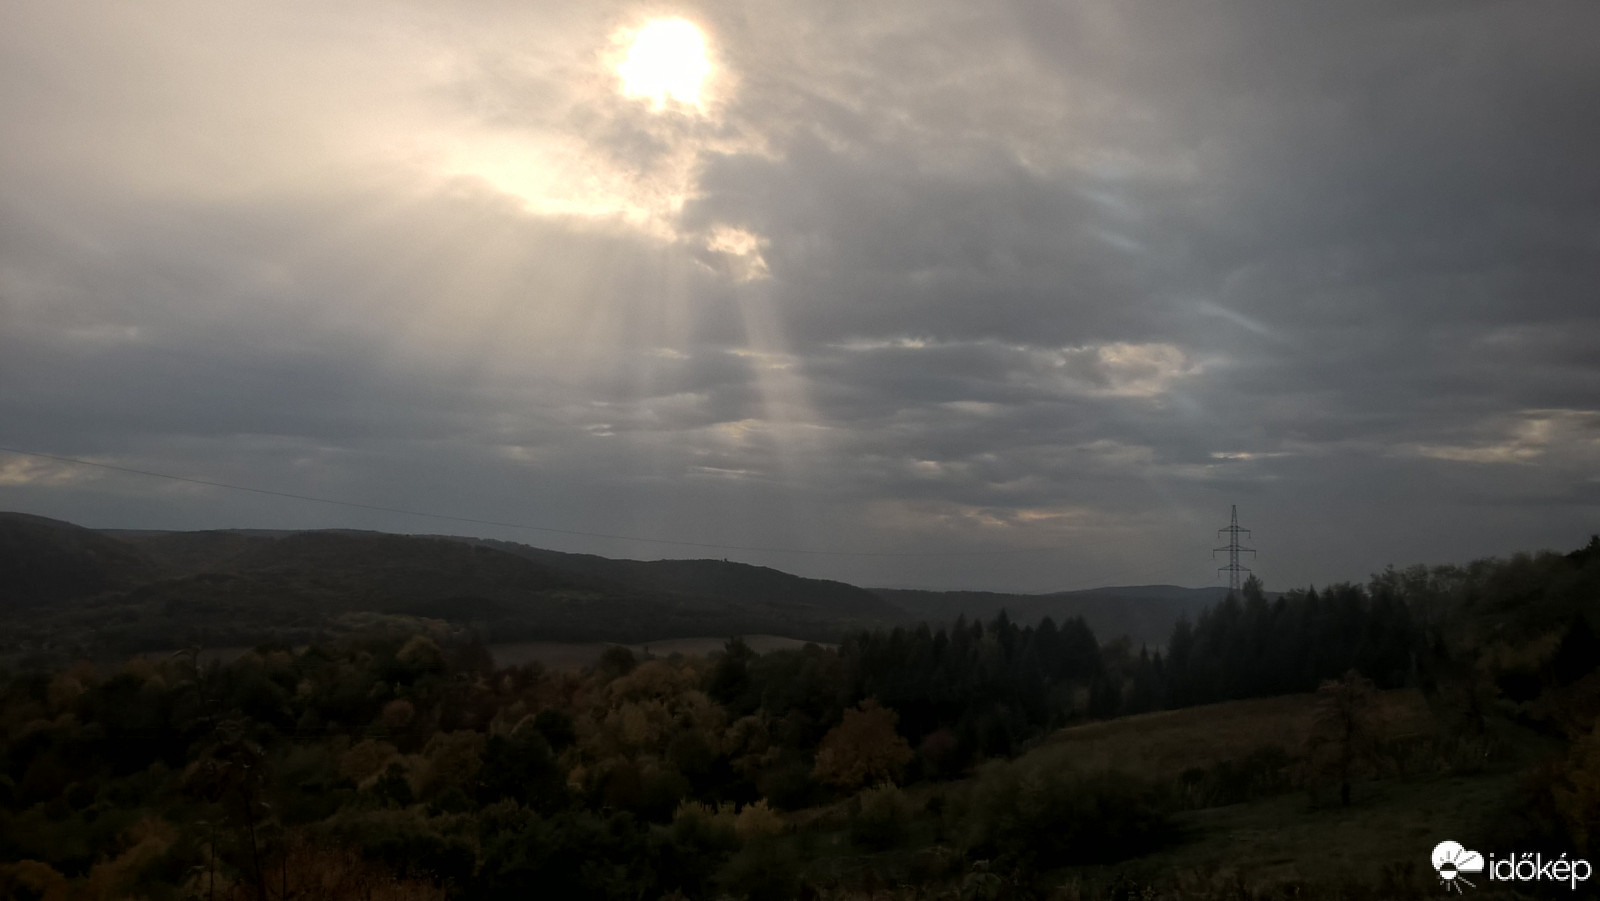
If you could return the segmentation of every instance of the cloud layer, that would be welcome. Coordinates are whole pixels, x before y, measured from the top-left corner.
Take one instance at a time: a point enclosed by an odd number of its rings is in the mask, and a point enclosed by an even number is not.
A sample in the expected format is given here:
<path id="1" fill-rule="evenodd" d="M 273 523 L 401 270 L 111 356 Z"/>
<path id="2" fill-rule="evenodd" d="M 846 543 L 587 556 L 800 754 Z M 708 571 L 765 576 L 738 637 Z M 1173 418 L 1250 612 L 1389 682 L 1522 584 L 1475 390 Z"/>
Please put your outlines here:
<path id="1" fill-rule="evenodd" d="M 971 3 L 584 5 L 343 3 L 73 5 L 18 0 L 0 15 L 0 445 L 284 492 L 576 531 L 837 554 L 724 551 L 452 524 L 0 455 L 0 505 L 107 527 L 339 526 L 487 534 L 614 556 L 723 555 L 867 584 L 1040 590 L 1140 582 L 1215 584 L 1214 533 L 1237 503 L 1273 587 L 1358 577 L 1383 566 L 1580 544 L 1600 523 L 1600 120 L 1591 111 L 1600 79 L 1600 10 L 1575 4 Z M 700 25 L 712 64 L 698 105 L 625 95 L 616 68 L 637 28 L 665 14 Z"/>

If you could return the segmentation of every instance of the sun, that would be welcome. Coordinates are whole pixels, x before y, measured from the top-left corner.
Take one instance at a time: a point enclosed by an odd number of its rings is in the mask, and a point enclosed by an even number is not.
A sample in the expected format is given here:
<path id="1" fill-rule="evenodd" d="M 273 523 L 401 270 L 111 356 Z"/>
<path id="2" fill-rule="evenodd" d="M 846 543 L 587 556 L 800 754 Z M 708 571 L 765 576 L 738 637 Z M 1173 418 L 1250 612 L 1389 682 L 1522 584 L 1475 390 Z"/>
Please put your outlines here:
<path id="1" fill-rule="evenodd" d="M 702 87 L 712 68 L 705 38 L 699 28 L 687 20 L 674 18 L 651 21 L 636 31 L 626 57 L 615 68 L 621 79 L 621 92 L 624 96 L 650 99 L 654 110 L 663 110 L 670 101 L 702 109 Z"/>

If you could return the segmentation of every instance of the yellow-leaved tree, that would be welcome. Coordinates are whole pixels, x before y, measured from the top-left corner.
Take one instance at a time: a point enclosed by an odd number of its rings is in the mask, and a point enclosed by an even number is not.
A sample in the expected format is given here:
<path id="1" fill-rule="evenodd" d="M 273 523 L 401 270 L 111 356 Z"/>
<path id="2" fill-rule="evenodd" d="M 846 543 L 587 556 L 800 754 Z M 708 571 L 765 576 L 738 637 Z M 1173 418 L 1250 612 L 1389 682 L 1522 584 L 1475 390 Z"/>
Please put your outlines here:
<path id="1" fill-rule="evenodd" d="M 896 733 L 897 714 L 891 709 L 882 707 L 873 699 L 861 701 L 859 708 L 845 711 L 842 722 L 829 731 L 820 742 L 812 777 L 824 783 L 847 789 L 896 780 L 913 755 L 908 743 Z"/>

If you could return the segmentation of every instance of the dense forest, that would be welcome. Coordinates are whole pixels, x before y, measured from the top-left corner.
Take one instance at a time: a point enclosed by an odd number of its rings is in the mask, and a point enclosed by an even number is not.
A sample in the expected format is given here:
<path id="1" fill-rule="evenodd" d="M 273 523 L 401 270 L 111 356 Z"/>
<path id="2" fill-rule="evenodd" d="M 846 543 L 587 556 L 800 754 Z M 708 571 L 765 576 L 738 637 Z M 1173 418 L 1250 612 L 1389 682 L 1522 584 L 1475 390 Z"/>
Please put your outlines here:
<path id="1" fill-rule="evenodd" d="M 645 658 L 615 646 L 589 669 L 497 668 L 485 647 L 419 619 L 307 646 L 263 645 L 226 663 L 188 652 L 0 675 L 0 896 L 23 899 L 686 898 L 1272 897 L 1243 885 L 1232 896 L 1137 863 L 1197 841 L 1192 812 L 1298 794 L 1304 810 L 1377 804 L 1384 783 L 1501 773 L 1516 785 L 1493 812 L 1503 839 L 1590 858 L 1600 851 L 1600 647 L 1594 618 L 1600 594 L 1600 538 L 1577 552 L 1382 572 L 1366 583 L 1289 591 L 1269 601 L 1259 582 L 1176 627 L 1162 649 L 1101 640 L 1082 619 L 1017 623 L 1007 617 L 862 631 L 840 644 L 757 654 L 735 637 L 716 655 Z M 1282 696 L 1304 734 L 1263 736 L 1240 753 L 1206 763 L 1198 749 L 1171 773 L 1075 750 L 1069 739 L 1116 727 L 1155 729 L 1205 705 Z M 1436 880 L 1389 874 L 1387 893 L 1438 892 Z M 1361 889 L 1298 882 L 1295 897 Z M 1398 731 L 1382 712 L 1404 709 L 1421 727 Z"/>

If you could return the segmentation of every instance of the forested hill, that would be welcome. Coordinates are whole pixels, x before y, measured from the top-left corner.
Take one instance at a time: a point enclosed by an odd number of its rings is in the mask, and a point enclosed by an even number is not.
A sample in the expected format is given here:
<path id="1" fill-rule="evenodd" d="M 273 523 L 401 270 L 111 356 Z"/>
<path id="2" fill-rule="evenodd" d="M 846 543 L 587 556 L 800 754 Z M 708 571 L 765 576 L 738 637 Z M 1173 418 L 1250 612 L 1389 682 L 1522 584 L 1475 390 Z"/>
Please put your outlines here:
<path id="1" fill-rule="evenodd" d="M 348 531 L 101 532 L 25 514 L 0 514 L 0 620 L 5 627 L 0 656 L 11 658 L 114 655 L 186 645 L 245 646 L 272 641 L 300 644 L 399 619 L 427 618 L 488 641 L 544 640 L 633 642 L 678 637 L 768 633 L 831 641 L 851 631 L 899 622 L 904 614 L 864 590 L 721 561 L 618 562 L 616 566 L 550 565 L 575 555 L 520 553 L 469 540 Z"/>
<path id="2" fill-rule="evenodd" d="M 1112 587 L 1041 594 L 965 591 L 944 592 L 906 589 L 867 589 L 836 581 L 806 578 L 769 568 L 721 560 L 672 560 L 638 561 L 552 551 L 504 541 L 455 538 L 510 553 L 562 570 L 598 577 L 640 590 L 666 591 L 736 603 L 755 601 L 777 608 L 823 615 L 848 615 L 885 621 L 952 622 L 959 616 L 988 620 L 1004 610 L 1018 623 L 1036 623 L 1048 616 L 1059 622 L 1081 616 L 1096 634 L 1109 638 L 1127 635 L 1135 645 L 1163 646 L 1180 617 L 1196 618 L 1203 608 L 1220 603 L 1228 592 L 1223 588 L 1186 588 L 1167 585 Z"/>
<path id="3" fill-rule="evenodd" d="M 842 582 L 801 577 L 767 567 L 713 559 L 640 561 L 552 551 L 506 541 L 450 537 L 455 540 L 510 553 L 559 570 L 593 576 L 641 590 L 664 591 L 737 603 L 755 602 L 782 609 L 895 620 L 904 617 L 902 608 L 871 591 Z"/>
<path id="4" fill-rule="evenodd" d="M 168 531 L 97 530 L 21 513 L 0 513 L 0 620 L 7 626 L 0 657 L 14 659 L 38 654 L 116 654 L 196 643 L 211 647 L 252 645 L 269 640 L 300 644 L 385 622 L 384 617 L 431 618 L 489 641 L 648 641 L 672 638 L 766 633 L 833 642 L 862 628 L 991 618 L 1003 609 L 1019 624 L 1080 617 L 1103 639 L 1128 634 L 1135 645 L 1164 646 L 1177 620 L 1221 599 L 1223 590 L 1157 586 L 1097 589 L 1041 595 L 875 590 L 724 560 L 623 560 L 545 550 L 511 542 L 447 536 L 413 536 L 349 530 L 287 531 L 260 530 Z"/>
<path id="5" fill-rule="evenodd" d="M 153 561 L 125 543 L 69 523 L 21 513 L 0 513 L 0 614 L 15 612 L 22 608 L 81 598 L 132 587 L 157 577 L 161 570 Z"/>

